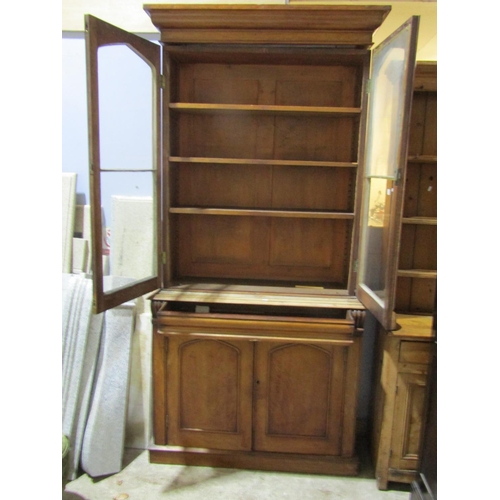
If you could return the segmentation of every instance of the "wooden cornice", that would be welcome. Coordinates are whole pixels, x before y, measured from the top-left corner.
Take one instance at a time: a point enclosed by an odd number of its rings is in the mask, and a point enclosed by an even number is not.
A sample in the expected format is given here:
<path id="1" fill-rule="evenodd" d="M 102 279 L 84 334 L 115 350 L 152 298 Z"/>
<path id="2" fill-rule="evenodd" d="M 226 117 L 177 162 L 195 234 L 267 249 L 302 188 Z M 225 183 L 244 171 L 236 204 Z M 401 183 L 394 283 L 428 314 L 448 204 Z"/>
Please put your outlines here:
<path id="1" fill-rule="evenodd" d="M 380 26 L 391 10 L 390 6 L 372 5 L 366 6 L 350 5 L 215 5 L 145 4 L 144 9 L 151 16 L 152 23 L 161 31 L 161 41 L 167 43 L 206 43 L 275 44 L 338 45 L 346 45 L 364 48 L 371 46 L 373 33 Z"/>
<path id="2" fill-rule="evenodd" d="M 433 61 L 421 61 L 417 63 L 415 72 L 414 91 L 437 91 L 437 62 Z"/>

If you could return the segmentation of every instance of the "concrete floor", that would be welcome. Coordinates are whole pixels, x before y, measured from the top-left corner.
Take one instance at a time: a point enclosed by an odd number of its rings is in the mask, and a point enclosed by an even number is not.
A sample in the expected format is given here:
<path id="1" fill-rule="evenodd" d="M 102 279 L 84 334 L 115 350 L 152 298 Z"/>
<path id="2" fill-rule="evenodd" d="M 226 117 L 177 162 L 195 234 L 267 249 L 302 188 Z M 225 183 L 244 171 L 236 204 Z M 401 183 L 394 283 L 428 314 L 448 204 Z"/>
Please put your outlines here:
<path id="1" fill-rule="evenodd" d="M 376 486 L 371 463 L 366 453 L 360 453 L 361 461 L 360 476 L 353 478 L 240 470 L 216 468 L 153 464 L 149 464 L 148 451 L 129 449 L 125 451 L 123 471 L 105 478 L 91 479 L 86 473 L 67 484 L 62 500 L 212 500 L 272 500 L 276 499 L 301 500 L 409 500 L 410 485 L 390 483 L 388 491 L 379 491 Z"/>

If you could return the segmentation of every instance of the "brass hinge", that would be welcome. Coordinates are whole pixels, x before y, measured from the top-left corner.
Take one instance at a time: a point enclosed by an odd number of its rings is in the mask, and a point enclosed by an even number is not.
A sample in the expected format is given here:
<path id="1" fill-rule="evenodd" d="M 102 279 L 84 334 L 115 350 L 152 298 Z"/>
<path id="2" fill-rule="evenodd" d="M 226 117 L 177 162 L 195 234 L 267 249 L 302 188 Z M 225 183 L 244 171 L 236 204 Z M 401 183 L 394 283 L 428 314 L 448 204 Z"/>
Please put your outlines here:
<path id="1" fill-rule="evenodd" d="M 167 264 L 167 257 L 166 252 L 162 252 L 162 264 L 165 265 Z"/>
<path id="2" fill-rule="evenodd" d="M 166 86 L 166 80 L 165 75 L 160 75 L 159 78 L 159 84 L 161 89 L 164 90 L 165 90 Z"/>
<path id="3" fill-rule="evenodd" d="M 354 271 L 354 273 L 357 273 L 358 271 L 358 265 L 359 261 L 357 260 L 355 260 L 353 265 Z"/>
<path id="4" fill-rule="evenodd" d="M 396 175 L 395 185 L 398 186 L 400 184 L 402 175 L 402 170 L 400 169 L 398 169 Z"/>
<path id="5" fill-rule="evenodd" d="M 169 416 L 168 413 L 165 417 L 165 426 L 167 430 L 169 426 Z"/>
<path id="6" fill-rule="evenodd" d="M 372 89 L 372 81 L 371 79 L 367 79 L 365 85 L 366 93 L 371 93 Z"/>

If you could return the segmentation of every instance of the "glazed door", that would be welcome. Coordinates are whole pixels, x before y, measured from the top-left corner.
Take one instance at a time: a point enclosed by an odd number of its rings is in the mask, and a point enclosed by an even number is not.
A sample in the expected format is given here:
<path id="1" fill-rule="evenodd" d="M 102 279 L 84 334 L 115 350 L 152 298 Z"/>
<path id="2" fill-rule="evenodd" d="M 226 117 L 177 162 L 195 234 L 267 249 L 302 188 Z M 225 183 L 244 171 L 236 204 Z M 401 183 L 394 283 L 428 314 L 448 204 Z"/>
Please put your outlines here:
<path id="1" fill-rule="evenodd" d="M 373 51 L 370 89 L 368 98 L 367 129 L 364 152 L 363 204 L 362 208 L 357 286 L 356 296 L 387 330 L 395 329 L 394 307 L 399 246 L 407 153 L 407 147 L 416 53 L 419 18 L 415 15 Z"/>
<path id="2" fill-rule="evenodd" d="M 98 313 L 161 287 L 159 267 L 161 215 L 159 190 L 160 182 L 160 106 L 161 46 L 122 30 L 87 14 L 85 18 L 86 32 L 90 186 L 92 230 L 92 254 L 94 289 L 94 312 Z"/>

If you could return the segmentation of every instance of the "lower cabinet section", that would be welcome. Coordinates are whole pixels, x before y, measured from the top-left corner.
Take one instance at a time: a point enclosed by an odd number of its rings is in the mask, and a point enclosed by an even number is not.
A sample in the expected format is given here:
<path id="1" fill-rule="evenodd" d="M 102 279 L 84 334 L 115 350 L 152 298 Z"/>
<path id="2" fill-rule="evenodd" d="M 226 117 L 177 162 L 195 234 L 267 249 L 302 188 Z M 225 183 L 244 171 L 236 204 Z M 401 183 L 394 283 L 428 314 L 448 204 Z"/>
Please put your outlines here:
<path id="1" fill-rule="evenodd" d="M 255 469 L 354 475 L 358 473 L 358 460 L 354 453 L 357 390 L 361 341 L 360 330 L 353 319 L 319 318 L 286 318 L 165 312 L 157 315 L 154 333 L 154 386 L 155 446 L 149 451 L 152 462 L 251 468 Z"/>
<path id="2" fill-rule="evenodd" d="M 377 348 L 377 371 L 374 378 L 375 385 L 374 396 L 374 409 L 372 435 L 372 451 L 378 488 L 383 490 L 388 489 L 388 481 L 410 483 L 416 478 L 419 462 L 419 455 L 424 424 L 425 420 L 424 415 L 432 342 L 430 326 L 427 335 L 418 335 L 410 336 L 411 331 L 403 329 L 395 332 L 387 332 L 380 327 Z"/>

